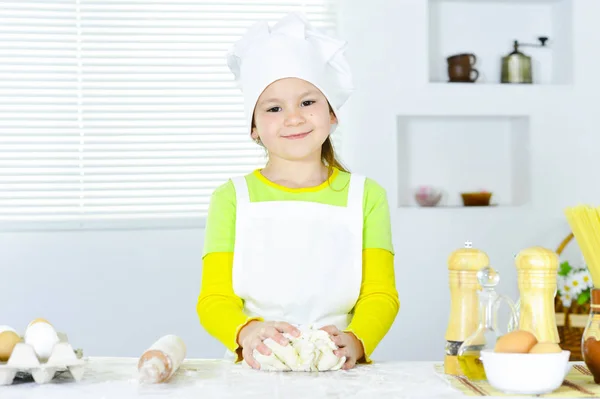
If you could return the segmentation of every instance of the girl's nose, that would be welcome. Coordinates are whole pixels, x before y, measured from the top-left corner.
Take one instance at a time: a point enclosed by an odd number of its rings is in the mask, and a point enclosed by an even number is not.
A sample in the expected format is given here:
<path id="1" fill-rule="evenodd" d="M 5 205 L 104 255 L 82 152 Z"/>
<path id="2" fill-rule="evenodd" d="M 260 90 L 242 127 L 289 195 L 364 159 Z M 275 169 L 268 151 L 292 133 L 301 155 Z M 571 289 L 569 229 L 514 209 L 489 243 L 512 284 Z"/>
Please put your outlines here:
<path id="1" fill-rule="evenodd" d="M 285 122 L 286 126 L 294 126 L 299 125 L 305 122 L 305 119 L 302 114 L 300 110 L 296 109 L 291 110 L 286 112 Z"/>

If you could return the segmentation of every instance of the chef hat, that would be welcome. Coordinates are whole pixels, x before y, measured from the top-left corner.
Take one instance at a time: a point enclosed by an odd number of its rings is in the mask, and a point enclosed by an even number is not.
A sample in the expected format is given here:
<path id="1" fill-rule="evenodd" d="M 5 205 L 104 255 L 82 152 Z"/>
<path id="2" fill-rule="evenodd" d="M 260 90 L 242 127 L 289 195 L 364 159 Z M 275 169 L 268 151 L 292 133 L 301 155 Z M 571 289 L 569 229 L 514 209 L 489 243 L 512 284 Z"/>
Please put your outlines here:
<path id="1" fill-rule="evenodd" d="M 323 93 L 337 117 L 338 110 L 346 101 L 353 90 L 351 71 L 343 53 L 346 48 L 346 42 L 330 36 L 312 26 L 300 13 L 290 13 L 271 27 L 264 20 L 252 26 L 240 40 L 236 42 L 227 55 L 227 63 L 243 93 L 247 132 L 251 131 L 252 118 L 257 100 L 266 87 L 277 80 L 288 77 L 296 77 L 310 82 Z"/>

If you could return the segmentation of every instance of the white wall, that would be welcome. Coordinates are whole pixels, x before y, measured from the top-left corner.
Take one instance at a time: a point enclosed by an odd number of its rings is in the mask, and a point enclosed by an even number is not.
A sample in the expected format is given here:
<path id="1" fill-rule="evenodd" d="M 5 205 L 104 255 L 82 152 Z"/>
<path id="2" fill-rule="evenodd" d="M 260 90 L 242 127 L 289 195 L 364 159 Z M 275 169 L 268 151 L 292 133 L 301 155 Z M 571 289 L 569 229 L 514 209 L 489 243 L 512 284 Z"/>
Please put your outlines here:
<path id="1" fill-rule="evenodd" d="M 513 257 L 520 249 L 536 244 L 555 248 L 568 231 L 562 212 L 564 207 L 580 201 L 599 202 L 600 187 L 594 174 L 599 168 L 596 104 L 600 83 L 600 50 L 590 38 L 599 36 L 600 4 L 594 0 L 578 0 L 573 10 L 573 86 L 502 87 L 482 84 L 455 86 L 430 82 L 428 11 L 426 0 L 345 0 L 341 16 L 344 35 L 350 43 L 350 55 L 356 77 L 357 91 L 345 111 L 347 136 L 343 156 L 353 171 L 364 173 L 378 181 L 388 190 L 392 214 L 398 288 L 402 306 L 394 327 L 375 353 L 377 359 L 442 359 L 448 312 L 447 256 L 469 239 L 476 247 L 486 251 L 502 276 L 500 291 L 517 298 Z M 194 311 L 200 283 L 203 234 L 200 229 L 156 231 L 0 233 L 0 323 L 23 329 L 32 318 L 46 317 L 68 334 L 75 346 L 83 348 L 87 355 L 116 356 L 136 356 L 160 335 L 172 332 L 184 337 L 191 357 L 221 357 L 224 349 L 201 329 Z M 398 116 L 523 115 L 530 118 L 529 162 L 524 163 L 531 172 L 530 194 L 526 205 L 475 209 L 398 207 L 399 191 L 406 189 L 406 174 L 398 165 Z M 510 30 L 512 20 L 506 19 L 503 27 Z M 432 159 L 431 168 L 444 168 Z M 498 56 L 511 49 L 497 49 Z M 414 173 L 407 177 L 415 180 L 419 175 Z M 480 151 L 491 151 L 484 145 Z"/>
<path id="2" fill-rule="evenodd" d="M 67 334 L 75 346 L 83 348 L 86 354 L 105 356 L 137 356 L 159 336 L 169 333 L 179 334 L 186 342 L 191 356 L 215 357 L 223 355 L 224 351 L 200 326 L 194 310 L 200 286 L 203 231 L 191 230 L 93 232 L 21 233 L 0 235 L 0 261 L 2 273 L 0 280 L 0 324 L 8 324 L 22 331 L 32 319 L 39 317 L 47 318 Z"/>
<path id="3" fill-rule="evenodd" d="M 486 81 L 475 84 L 439 84 L 440 77 L 430 73 L 429 56 L 428 2 L 419 0 L 378 1 L 356 1 L 345 2 L 342 20 L 346 37 L 351 44 L 351 59 L 357 79 L 357 91 L 345 111 L 353 133 L 346 143 L 346 156 L 354 171 L 365 173 L 379 181 L 387 188 L 392 212 L 397 281 L 402 304 L 396 323 L 376 352 L 379 358 L 422 359 L 442 359 L 444 351 L 444 334 L 448 324 L 449 300 L 446 262 L 450 253 L 461 246 L 465 240 L 472 240 L 475 247 L 485 251 L 502 276 L 499 290 L 517 299 L 514 255 L 527 246 L 541 245 L 554 250 L 569 231 L 563 215 L 563 208 L 584 200 L 599 204 L 600 185 L 594 176 L 600 165 L 598 155 L 597 112 L 593 97 L 600 89 L 600 49 L 587 38 L 599 34 L 600 3 L 593 0 L 577 0 L 572 12 L 572 21 L 559 21 L 554 28 L 559 33 L 565 30 L 564 23 L 573 27 L 572 86 L 505 86 Z M 406 186 L 401 161 L 396 156 L 399 146 L 397 116 L 525 116 L 529 118 L 528 162 L 524 165 L 532 171 L 529 201 L 525 205 L 487 208 L 430 208 L 398 207 L 397 197 Z M 482 63 L 500 62 L 500 57 L 510 51 L 512 19 L 501 13 L 497 17 L 504 23 L 504 30 L 494 34 L 480 26 L 472 34 L 481 36 L 481 42 L 497 43 L 496 35 L 505 35 L 509 48 L 487 49 Z M 454 147 L 444 140 L 448 155 L 440 162 L 429 156 L 430 172 L 456 166 L 457 158 L 452 165 L 445 164 L 461 153 L 463 134 L 453 129 L 448 133 L 457 135 Z M 465 24 L 477 21 L 483 14 L 470 14 L 464 2 L 452 1 L 455 6 L 462 7 Z M 492 157 L 495 149 L 477 142 L 475 157 L 480 150 Z M 517 6 L 518 2 L 498 0 L 496 4 Z M 572 57 L 564 48 L 558 47 L 560 57 Z M 570 65 L 561 63 L 555 66 L 563 73 Z M 409 170 L 409 177 L 419 177 L 419 171 Z M 468 51 L 471 47 L 460 49 L 457 45 L 452 51 Z M 497 137 L 490 137 L 490 142 L 497 143 Z M 552 2 L 537 1 L 538 5 Z M 416 161 L 413 166 L 424 167 Z M 495 2 L 483 0 L 479 4 Z M 565 4 L 554 2 L 560 8 Z M 524 41 L 535 40 L 525 36 Z M 472 43 L 475 48 L 482 43 Z"/>

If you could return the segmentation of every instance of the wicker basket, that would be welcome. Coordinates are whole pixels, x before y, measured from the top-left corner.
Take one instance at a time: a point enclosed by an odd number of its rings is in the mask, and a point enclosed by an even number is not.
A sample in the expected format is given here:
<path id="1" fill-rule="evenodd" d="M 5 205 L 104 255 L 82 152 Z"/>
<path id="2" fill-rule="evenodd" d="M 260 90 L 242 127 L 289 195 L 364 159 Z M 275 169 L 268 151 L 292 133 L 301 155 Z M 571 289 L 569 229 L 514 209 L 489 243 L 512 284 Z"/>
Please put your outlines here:
<path id="1" fill-rule="evenodd" d="M 555 308 L 556 320 L 560 341 L 560 347 L 571 352 L 570 361 L 582 361 L 581 344 L 582 337 L 590 312 L 590 306 L 589 302 L 583 305 L 579 305 L 574 301 L 569 308 L 565 308 L 557 295 L 555 298 Z M 573 234 L 571 233 L 563 240 L 555 252 L 560 256 L 564 249 L 573 239 Z"/>

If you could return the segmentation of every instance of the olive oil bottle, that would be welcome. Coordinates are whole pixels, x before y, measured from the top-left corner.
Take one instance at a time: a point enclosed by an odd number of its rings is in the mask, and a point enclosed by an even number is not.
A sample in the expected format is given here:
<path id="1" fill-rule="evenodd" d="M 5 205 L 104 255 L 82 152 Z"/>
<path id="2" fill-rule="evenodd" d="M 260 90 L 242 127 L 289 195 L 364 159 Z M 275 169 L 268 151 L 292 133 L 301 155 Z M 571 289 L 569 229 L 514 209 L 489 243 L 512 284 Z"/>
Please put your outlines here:
<path id="1" fill-rule="evenodd" d="M 479 322 L 477 330 L 462 343 L 458 351 L 458 363 L 464 375 L 471 380 L 475 381 L 487 379 L 485 372 L 484 366 L 480 359 L 481 351 L 486 350 L 493 351 L 497 340 L 501 334 L 497 324 L 498 319 L 497 310 L 502 301 L 506 301 L 510 308 L 511 314 L 511 321 L 508 328 L 517 326 L 517 312 L 514 304 L 512 300 L 504 295 L 500 295 L 494 290 L 499 281 L 499 276 L 497 272 L 490 267 L 485 267 L 477 272 L 477 278 L 482 288 L 479 294 Z"/>
<path id="2" fill-rule="evenodd" d="M 464 352 L 458 356 L 458 361 L 461 369 L 466 377 L 470 380 L 476 381 L 487 380 L 484 367 L 480 359 L 480 352 L 483 346 L 473 346 L 469 348 L 465 348 Z"/>

